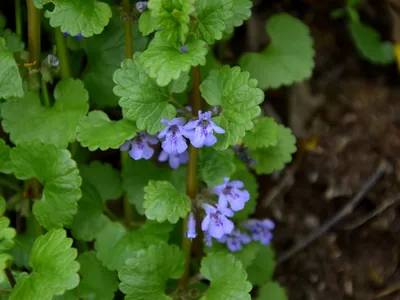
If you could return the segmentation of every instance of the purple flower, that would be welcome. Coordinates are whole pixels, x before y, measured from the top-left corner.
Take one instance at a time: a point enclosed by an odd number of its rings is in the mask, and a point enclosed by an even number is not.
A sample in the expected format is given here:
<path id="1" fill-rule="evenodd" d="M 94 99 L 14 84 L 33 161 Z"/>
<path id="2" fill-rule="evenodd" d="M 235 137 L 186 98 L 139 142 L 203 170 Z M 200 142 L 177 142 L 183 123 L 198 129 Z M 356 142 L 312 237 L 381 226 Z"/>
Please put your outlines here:
<path id="1" fill-rule="evenodd" d="M 158 142 L 157 138 L 148 134 L 144 131 L 143 132 L 139 132 L 135 135 L 137 136 L 131 140 L 126 141 L 120 148 L 120 150 L 125 151 L 129 150 L 130 148 L 129 154 L 134 160 L 138 160 L 143 158 L 147 160 L 151 158 L 154 153 L 154 150 L 148 145 L 151 144 L 157 144 Z"/>
<path id="2" fill-rule="evenodd" d="M 185 236 L 191 240 L 197 237 L 196 226 L 196 222 L 193 214 L 192 212 L 189 214 L 187 228 L 188 228 L 187 233 L 186 231 Z"/>
<path id="3" fill-rule="evenodd" d="M 231 252 L 236 252 L 242 249 L 243 248 L 242 244 L 247 244 L 251 242 L 251 239 L 247 234 L 243 233 L 239 230 L 233 230 L 231 233 L 223 236 L 219 239 L 217 240 L 221 243 L 226 243 L 226 244 L 228 248 Z"/>
<path id="4" fill-rule="evenodd" d="M 146 1 L 140 1 L 136 3 L 136 8 L 140 13 L 147 9 L 148 7 L 148 2 Z"/>
<path id="5" fill-rule="evenodd" d="M 164 130 L 159 133 L 158 138 L 165 138 L 165 141 L 162 142 L 162 147 L 164 151 L 171 155 L 177 155 L 182 153 L 188 148 L 186 141 L 183 136 L 187 134 L 185 131 L 183 126 L 186 121 L 186 118 L 175 118 L 170 121 L 164 119 L 160 121 L 164 124 L 167 124 L 167 126 Z"/>
<path id="6" fill-rule="evenodd" d="M 82 34 L 79 34 L 73 37 L 78 40 L 82 40 L 84 38 Z"/>
<path id="7" fill-rule="evenodd" d="M 50 66 L 57 67 L 59 64 L 59 60 L 55 55 L 51 54 L 50 53 L 47 57 L 47 62 Z"/>
<path id="8" fill-rule="evenodd" d="M 273 236 L 271 232 L 275 227 L 275 226 L 274 222 L 268 219 L 261 220 L 249 219 L 245 224 L 245 228 L 251 232 L 253 241 L 254 240 L 259 241 L 263 244 L 266 245 L 270 244 L 271 240 Z"/>
<path id="9" fill-rule="evenodd" d="M 203 204 L 203 208 L 206 210 L 206 215 L 202 222 L 201 226 L 202 230 L 211 236 L 217 239 L 221 238 L 224 234 L 230 234 L 234 228 L 234 223 L 225 217 L 233 217 L 233 212 L 229 208 L 223 207 L 214 207 L 208 204 Z"/>
<path id="10" fill-rule="evenodd" d="M 232 211 L 238 211 L 244 208 L 246 202 L 250 199 L 250 193 L 246 190 L 238 190 L 244 187 L 243 182 L 236 180 L 229 182 L 230 180 L 228 177 L 224 177 L 224 184 L 219 185 L 211 190 L 215 193 L 215 194 L 219 196 L 219 201 L 218 203 L 220 207 L 227 207 L 229 202 Z"/>
<path id="11" fill-rule="evenodd" d="M 188 51 L 187 47 L 188 46 L 184 45 L 180 48 L 180 52 L 183 53 L 187 53 Z"/>
<path id="12" fill-rule="evenodd" d="M 163 150 L 160 154 L 158 159 L 162 162 L 167 161 L 168 158 L 169 160 L 169 164 L 172 169 L 176 169 L 178 168 L 180 164 L 184 164 L 188 162 L 189 160 L 189 153 L 186 151 L 180 154 L 171 155 L 165 151 Z"/>
<path id="13" fill-rule="evenodd" d="M 205 244 L 207 247 L 211 247 L 212 245 L 212 238 L 208 231 L 206 231 L 204 235 L 204 240 Z"/>
<path id="14" fill-rule="evenodd" d="M 199 115 L 198 120 L 191 121 L 187 123 L 183 128 L 189 132 L 187 136 L 190 140 L 191 143 L 194 147 L 199 148 L 205 145 L 210 146 L 214 145 L 217 141 L 216 137 L 213 134 L 214 131 L 219 134 L 225 133 L 225 130 L 215 124 L 211 119 L 211 112 L 209 111 L 204 113 L 200 110 L 197 115 Z"/>

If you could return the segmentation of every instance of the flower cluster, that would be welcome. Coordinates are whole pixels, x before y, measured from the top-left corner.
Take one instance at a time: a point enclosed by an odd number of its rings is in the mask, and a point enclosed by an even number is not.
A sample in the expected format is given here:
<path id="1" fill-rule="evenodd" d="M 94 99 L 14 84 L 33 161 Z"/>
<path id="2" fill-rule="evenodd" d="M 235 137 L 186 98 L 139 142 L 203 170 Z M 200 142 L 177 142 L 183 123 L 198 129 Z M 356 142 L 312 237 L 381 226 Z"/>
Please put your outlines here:
<path id="1" fill-rule="evenodd" d="M 150 159 L 154 153 L 154 149 L 149 146 L 154 145 L 158 143 L 159 138 L 161 141 L 162 150 L 157 160 L 163 162 L 168 161 L 171 168 L 176 169 L 182 164 L 187 163 L 189 159 L 189 155 L 187 151 L 188 145 L 187 138 L 195 148 L 200 148 L 204 146 L 213 146 L 217 141 L 214 132 L 221 134 L 225 132 L 222 128 L 216 125 L 211 119 L 211 112 L 206 112 L 198 111 L 198 119 L 187 122 L 186 118 L 182 117 L 177 117 L 171 120 L 161 120 L 161 122 L 167 126 L 157 135 L 158 139 L 154 136 L 149 135 L 146 131 L 137 133 L 136 137 L 131 140 L 126 141 L 119 149 L 123 151 L 129 151 L 129 155 L 135 160 L 144 159 Z M 190 112 L 192 108 L 185 108 Z"/>
<path id="2" fill-rule="evenodd" d="M 250 195 L 247 190 L 243 190 L 244 186 L 243 182 L 236 180 L 232 181 L 228 178 L 224 178 L 224 183 L 213 188 L 212 192 L 219 197 L 216 205 L 204 204 L 202 205 L 205 212 L 205 216 L 201 224 L 201 228 L 204 233 L 206 246 L 212 246 L 212 238 L 215 238 L 218 242 L 226 244 L 229 250 L 233 252 L 241 250 L 244 244 L 249 244 L 252 240 L 259 241 L 265 245 L 269 244 L 272 238 L 271 232 L 274 228 L 274 223 L 267 219 L 262 221 L 256 220 L 250 220 L 245 223 L 244 228 L 249 232 L 244 232 L 236 228 L 230 218 L 234 216 L 234 212 L 240 211 L 245 207 L 245 203 L 250 199 Z M 191 212 L 188 221 L 188 229 L 186 236 L 192 239 L 197 237 L 195 220 Z"/>

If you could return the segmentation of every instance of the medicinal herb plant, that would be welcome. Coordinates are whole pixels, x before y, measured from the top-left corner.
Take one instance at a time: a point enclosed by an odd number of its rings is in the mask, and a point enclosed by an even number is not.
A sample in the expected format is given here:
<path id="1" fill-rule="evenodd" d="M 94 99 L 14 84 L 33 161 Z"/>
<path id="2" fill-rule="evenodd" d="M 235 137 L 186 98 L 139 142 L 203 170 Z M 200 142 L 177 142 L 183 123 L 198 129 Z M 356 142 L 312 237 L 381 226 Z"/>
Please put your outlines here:
<path id="1" fill-rule="evenodd" d="M 278 14 L 271 17 L 265 27 L 272 40 L 262 53 L 244 53 L 237 66 L 221 64 L 214 54 L 214 45 L 224 45 L 251 14 L 252 0 L 155 0 L 135 2 L 124 0 L 116 7 L 116 1 L 75 0 L 15 0 L 15 33 L 6 27 L 14 27 L 2 16 L 0 24 L 0 90 L 1 116 L 0 164 L 1 252 L 1 297 L 5 299 L 171 299 L 240 300 L 251 299 L 250 291 L 257 287 L 259 299 L 286 300 L 285 291 L 272 279 L 275 263 L 271 242 L 276 224 L 271 219 L 254 219 L 258 187 L 255 174 L 270 174 L 284 168 L 296 150 L 295 139 L 290 129 L 263 114 L 260 106 L 264 100 L 264 91 L 307 79 L 312 75 L 314 50 L 308 27 L 296 18 L 287 14 Z M 51 47 L 41 49 L 43 39 L 50 40 Z"/>

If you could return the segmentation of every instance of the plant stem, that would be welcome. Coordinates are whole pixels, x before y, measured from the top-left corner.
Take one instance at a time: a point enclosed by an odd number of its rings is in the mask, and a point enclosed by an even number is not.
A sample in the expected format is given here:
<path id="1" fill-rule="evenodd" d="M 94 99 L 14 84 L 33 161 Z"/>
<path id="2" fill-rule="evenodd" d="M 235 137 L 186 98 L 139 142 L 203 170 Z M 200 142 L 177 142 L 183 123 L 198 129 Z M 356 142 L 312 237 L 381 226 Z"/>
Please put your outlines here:
<path id="1" fill-rule="evenodd" d="M 30 254 L 30 250 L 17 239 L 15 237 L 14 242 L 15 244 L 21 248 L 28 254 Z"/>
<path id="2" fill-rule="evenodd" d="M 187 118 L 189 118 L 189 120 L 192 116 L 192 113 L 183 105 L 178 102 L 173 98 L 172 94 L 169 95 L 169 99 L 168 101 L 172 104 L 181 109 L 182 109 Z"/>
<path id="3" fill-rule="evenodd" d="M 14 275 L 13 275 L 11 270 L 9 269 L 11 268 L 6 268 L 5 271 L 6 274 L 12 288 L 16 285 L 16 281 Z"/>
<path id="4" fill-rule="evenodd" d="M 22 36 L 22 15 L 21 4 L 21 0 L 15 0 L 15 10 L 16 28 L 16 33 L 17 35 L 21 40 Z"/>
<path id="5" fill-rule="evenodd" d="M 32 201 L 39 200 L 41 197 L 40 189 L 40 185 L 39 181 L 35 178 L 32 178 L 30 183 L 32 190 L 33 195 L 32 196 Z M 34 220 L 36 235 L 39 236 L 43 233 L 43 229 L 35 217 Z"/>
<path id="6" fill-rule="evenodd" d="M 71 75 L 69 64 L 68 50 L 67 49 L 65 42 L 65 38 L 60 29 L 61 28 L 56 28 L 55 31 L 56 46 L 57 52 L 57 56 L 59 60 L 61 79 L 66 79 L 70 77 Z"/>
<path id="7" fill-rule="evenodd" d="M 189 159 L 187 173 L 187 194 L 192 201 L 196 198 L 197 188 L 197 177 L 196 179 L 197 160 L 198 152 L 196 148 L 191 145 L 189 147 Z M 186 259 L 185 270 L 184 274 L 180 280 L 180 286 L 184 287 L 187 285 L 189 278 L 190 265 L 191 255 L 191 241 L 184 235 L 187 230 L 187 218 L 183 223 L 183 233 L 182 244 L 183 250 L 185 254 Z M 196 116 L 202 105 L 202 101 L 200 93 L 200 67 L 193 67 L 193 95 L 191 103 L 193 108 L 193 112 Z"/>
<path id="8" fill-rule="evenodd" d="M 124 25 L 125 45 L 125 57 L 129 59 L 132 59 L 134 51 L 133 46 L 133 37 L 132 26 L 130 18 L 127 18 L 123 21 Z M 123 0 L 123 4 L 122 2 L 123 7 L 124 15 L 130 15 L 130 5 L 129 0 Z"/>
<path id="9" fill-rule="evenodd" d="M 7 187 L 17 192 L 21 191 L 21 188 L 17 185 L 6 180 L 2 178 L 0 178 L 0 185 Z"/>
<path id="10" fill-rule="evenodd" d="M 129 18 L 125 18 L 123 22 L 124 28 L 125 52 L 125 57 L 128 59 L 132 59 L 134 51 L 133 34 L 132 30 L 132 26 Z M 129 227 L 131 226 L 134 218 L 134 212 L 133 207 L 130 203 L 128 199 L 126 192 L 123 197 L 123 201 L 124 217 L 126 225 Z M 127 161 L 129 160 L 129 156 L 127 151 L 121 151 L 120 157 L 121 161 L 121 168 L 123 171 L 126 166 Z M 123 10 L 123 14 L 127 16 L 130 15 L 130 4 L 129 0 L 123 0 L 122 2 Z"/>
<path id="11" fill-rule="evenodd" d="M 45 80 L 42 79 L 41 82 L 42 98 L 44 103 L 43 103 L 46 107 L 50 107 L 50 101 L 48 92 L 47 85 L 45 81 Z"/>
<path id="12" fill-rule="evenodd" d="M 40 41 L 40 11 L 35 6 L 33 2 L 35 0 L 27 0 L 28 22 L 28 41 L 29 59 L 33 69 L 36 71 L 37 66 L 39 66 L 40 56 L 40 50 L 41 46 Z M 37 80 L 38 76 L 37 72 L 32 71 L 34 72 L 30 72 L 29 80 L 29 84 L 31 89 L 36 89 L 38 81 Z"/>
<path id="13" fill-rule="evenodd" d="M 118 219 L 115 215 L 109 208 L 107 205 L 105 205 L 103 210 L 104 214 L 110 218 L 112 222 L 113 221 L 117 221 Z"/>

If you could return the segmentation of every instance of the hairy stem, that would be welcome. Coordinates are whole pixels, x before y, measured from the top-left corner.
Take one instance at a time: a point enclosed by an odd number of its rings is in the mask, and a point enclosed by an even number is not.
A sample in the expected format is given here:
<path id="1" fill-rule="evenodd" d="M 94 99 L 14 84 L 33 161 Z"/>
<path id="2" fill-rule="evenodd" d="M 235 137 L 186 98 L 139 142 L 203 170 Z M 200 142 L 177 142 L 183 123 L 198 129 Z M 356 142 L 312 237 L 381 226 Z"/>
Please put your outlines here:
<path id="1" fill-rule="evenodd" d="M 124 27 L 125 49 L 125 57 L 128 59 L 132 59 L 134 51 L 133 36 L 131 23 L 128 17 L 123 23 Z M 132 206 L 129 202 L 126 192 L 123 197 L 123 201 L 124 217 L 126 225 L 129 227 L 131 226 L 134 218 L 134 211 Z M 126 166 L 128 159 L 129 161 L 129 156 L 127 151 L 121 151 L 120 157 L 121 159 L 121 169 L 123 170 Z M 130 15 L 130 4 L 129 0 L 123 0 L 122 4 L 123 8 L 123 15 Z"/>
<path id="2" fill-rule="evenodd" d="M 30 72 L 29 81 L 30 89 L 35 89 L 39 87 L 37 85 L 38 81 L 38 76 L 37 69 L 39 65 L 40 57 L 40 47 L 41 49 L 40 40 L 40 12 L 35 6 L 33 2 L 35 0 L 27 0 L 28 22 L 28 42 L 29 58 L 31 66 L 33 70 Z"/>
<path id="3" fill-rule="evenodd" d="M 9 281 L 12 288 L 16 285 L 16 281 L 14 275 L 13 275 L 11 270 L 8 268 L 6 268 L 5 271 L 7 277 Z"/>
<path id="4" fill-rule="evenodd" d="M 21 0 L 15 0 L 15 8 L 16 32 L 17 35 L 21 40 L 22 36 L 22 13 L 21 4 Z"/>
<path id="5" fill-rule="evenodd" d="M 196 148 L 191 145 L 189 147 L 189 159 L 187 173 L 187 194 L 192 201 L 196 198 L 197 188 L 197 177 L 196 179 L 197 160 L 198 152 Z M 186 259 L 185 270 L 184 274 L 180 281 L 180 286 L 186 286 L 188 282 L 189 278 L 190 265 L 191 255 L 191 241 L 185 237 L 185 233 L 187 230 L 187 218 L 183 224 L 183 230 L 182 245 L 185 255 Z M 200 71 L 199 67 L 193 67 L 193 92 L 191 104 L 192 106 L 194 115 L 197 115 L 199 109 L 200 110 L 202 105 L 202 101 L 200 93 Z"/>
<path id="6" fill-rule="evenodd" d="M 65 42 L 65 38 L 63 34 L 60 29 L 61 28 L 55 28 L 54 31 L 55 31 L 55 35 L 57 52 L 57 56 L 59 60 L 61 79 L 66 79 L 70 77 L 71 75 L 69 64 L 68 50 L 67 49 Z"/>

